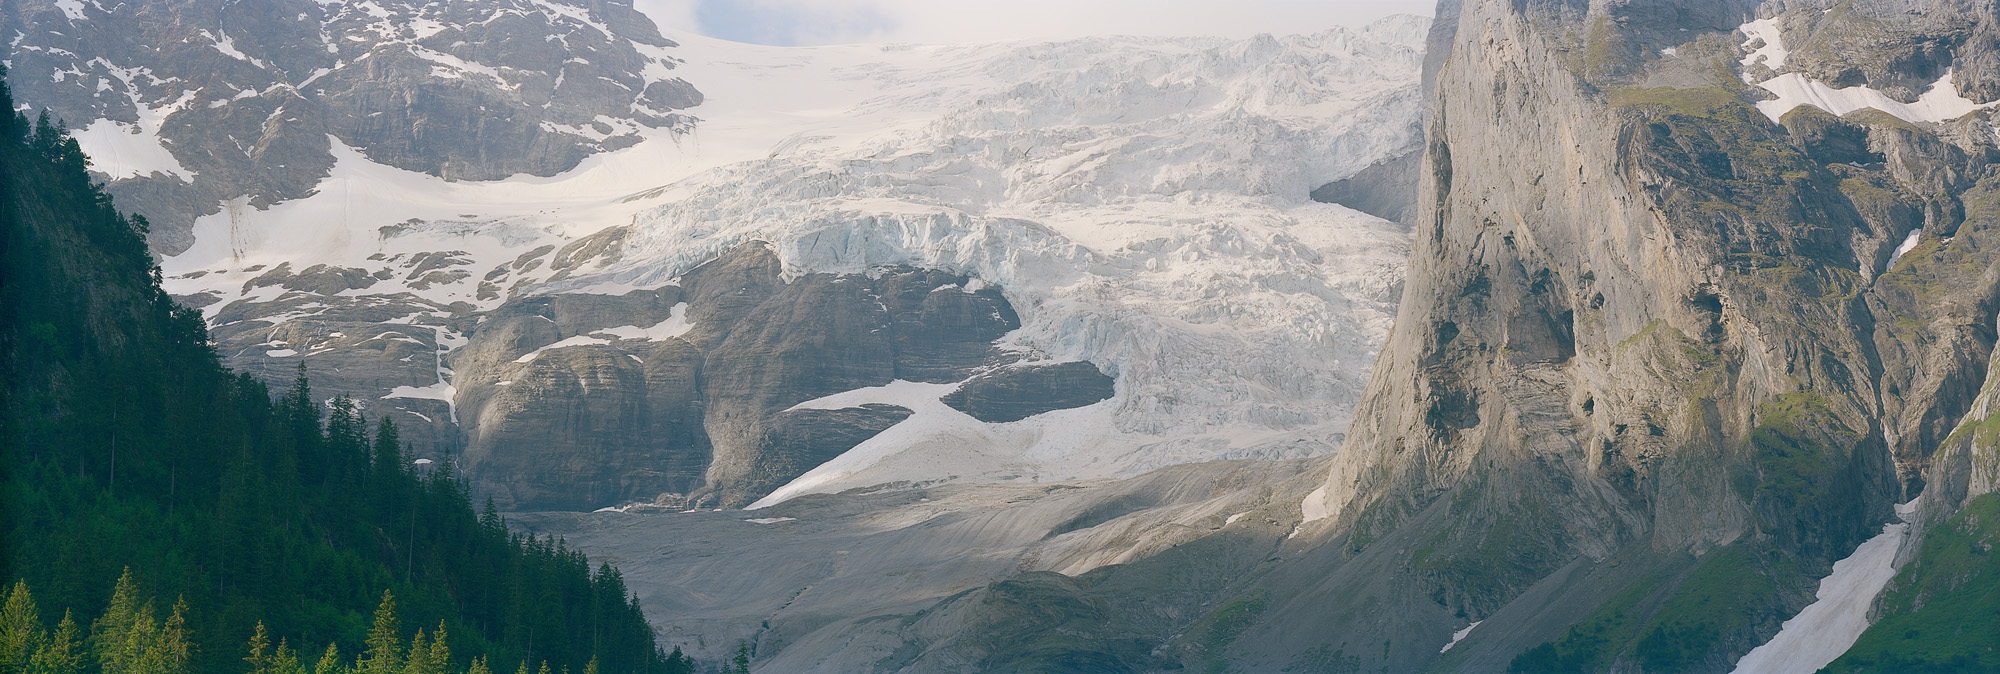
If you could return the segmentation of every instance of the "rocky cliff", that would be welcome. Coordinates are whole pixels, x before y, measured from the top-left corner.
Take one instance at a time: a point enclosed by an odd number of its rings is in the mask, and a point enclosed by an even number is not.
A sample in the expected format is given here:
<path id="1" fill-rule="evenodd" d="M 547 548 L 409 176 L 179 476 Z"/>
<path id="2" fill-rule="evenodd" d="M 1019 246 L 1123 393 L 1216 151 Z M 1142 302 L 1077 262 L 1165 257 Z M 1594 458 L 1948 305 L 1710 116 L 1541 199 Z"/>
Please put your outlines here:
<path id="1" fill-rule="evenodd" d="M 335 163 L 330 143 L 346 144 L 379 163 L 456 180 L 493 180 L 517 174 L 548 176 L 572 168 L 592 154 L 631 146 L 648 134 L 686 132 L 693 120 L 675 111 L 701 103 L 701 94 L 676 74 L 675 46 L 627 2 L 508 1 L 471 3 L 262 1 L 246 5 L 206 0 L 170 0 L 117 4 L 32 0 L 8 4 L 0 24 L 9 36 L 10 81 L 24 101 L 68 121 L 120 204 L 152 220 L 151 244 L 167 256 L 189 248 L 195 219 L 226 208 L 262 208 L 311 194 Z"/>
<path id="2" fill-rule="evenodd" d="M 227 363 L 282 383 L 305 361 L 323 393 L 347 392 L 400 423 L 420 454 L 461 458 L 481 490 L 510 508 L 599 508 L 664 498 L 661 505 L 768 505 L 803 494 L 974 481 L 1101 479 L 1202 460 L 1318 456 L 1336 448 L 1394 308 L 1408 236 L 1401 224 L 1307 198 L 1312 189 L 1413 149 L 1423 19 L 1401 16 L 1367 28 L 1254 40 L 1119 38 L 995 45 L 766 48 L 677 35 L 672 73 L 717 94 L 686 110 L 696 133 L 641 129 L 638 144 L 599 152 L 558 176 L 451 180 L 338 137 L 325 148 L 333 164 L 306 195 L 267 205 L 231 200 L 196 221 L 191 247 L 164 259 L 165 283 L 183 304 L 201 307 Z M 382 19 L 389 26 L 424 24 L 425 11 Z"/>
<path id="3" fill-rule="evenodd" d="M 1420 163 L 1412 264 L 1400 312 L 1341 452 L 1314 469 L 1322 478 L 1275 490 L 1299 501 L 1253 526 L 1237 521 L 1152 555 L 1070 576 L 1027 574 L 941 601 L 887 631 L 902 647 L 879 663 L 905 671 L 1157 670 L 1184 667 L 1248 671 L 1726 671 L 1814 599 L 1817 581 L 1895 518 L 1895 506 L 1922 497 L 1918 526 L 1939 520 L 1994 483 L 1987 385 L 2000 269 L 1981 232 L 1995 226 L 1996 99 L 1979 75 L 1992 55 L 1990 3 L 1447 2 L 1432 38 L 1427 144 Z M 1935 593 L 1935 573 L 1897 582 Z M 1143 511 L 1110 522 L 1142 523 Z"/>

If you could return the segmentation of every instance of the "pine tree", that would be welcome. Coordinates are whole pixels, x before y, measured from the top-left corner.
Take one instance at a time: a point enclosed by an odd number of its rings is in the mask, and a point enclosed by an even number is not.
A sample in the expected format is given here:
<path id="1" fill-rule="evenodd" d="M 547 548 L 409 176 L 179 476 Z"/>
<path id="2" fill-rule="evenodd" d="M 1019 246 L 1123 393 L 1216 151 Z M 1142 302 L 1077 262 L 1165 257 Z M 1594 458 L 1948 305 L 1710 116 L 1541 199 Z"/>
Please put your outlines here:
<path id="1" fill-rule="evenodd" d="M 404 660 L 405 664 L 403 671 L 407 674 L 432 674 L 429 670 L 430 660 L 430 648 L 424 631 L 420 627 L 412 639 L 408 653 Z"/>
<path id="2" fill-rule="evenodd" d="M 304 674 L 304 669 L 296 654 L 289 647 L 285 639 L 281 639 L 274 654 L 270 658 L 268 667 L 273 674 Z"/>
<path id="3" fill-rule="evenodd" d="M 487 659 L 484 655 L 473 660 L 466 674 L 493 674 L 487 664 Z"/>
<path id="4" fill-rule="evenodd" d="M 104 614 L 92 625 L 91 648 L 104 674 L 155 674 L 145 670 L 145 659 L 158 640 L 158 629 L 150 601 L 142 599 L 131 571 L 128 567 L 115 584 L 112 599 Z"/>
<path id="5" fill-rule="evenodd" d="M 594 654 L 586 666 L 583 674 L 600 674 L 598 659 Z"/>
<path id="6" fill-rule="evenodd" d="M 741 642 L 736 650 L 728 670 L 729 674 L 749 674 L 750 670 L 750 648 L 748 642 Z"/>
<path id="7" fill-rule="evenodd" d="M 427 674 L 453 674 L 452 657 L 448 634 L 445 623 L 441 620 L 436 628 L 428 654 Z"/>
<path id="8" fill-rule="evenodd" d="M 366 651 L 356 664 L 356 671 L 362 674 L 400 674 L 401 665 L 400 626 L 395 613 L 395 601 L 392 593 L 385 590 L 382 601 L 375 614 L 373 626 L 366 641 Z"/>
<path id="9" fill-rule="evenodd" d="M 41 623 L 38 610 L 24 580 L 18 580 L 2 607 L 0 607 L 0 673 L 11 674 L 26 671 L 36 653 L 42 648 L 46 635 Z"/>
<path id="10" fill-rule="evenodd" d="M 313 674 L 343 674 L 349 670 L 342 666 L 337 646 L 333 644 L 329 644 L 327 649 L 314 668 Z"/>
<path id="11" fill-rule="evenodd" d="M 249 643 L 250 655 L 243 659 L 250 665 L 249 674 L 272 674 L 272 658 L 266 653 L 270 646 L 266 628 L 263 622 L 259 621 L 256 625 L 254 633 Z"/>
<path id="12" fill-rule="evenodd" d="M 83 646 L 80 631 L 70 611 L 66 611 L 56 631 L 42 646 L 34 656 L 29 671 L 33 674 L 80 674 L 83 669 Z"/>
<path id="13" fill-rule="evenodd" d="M 191 656 L 191 645 L 188 640 L 185 616 L 187 605 L 184 597 L 176 602 L 168 619 L 148 645 L 141 660 L 145 663 L 141 670 L 147 674 L 186 674 Z"/>
<path id="14" fill-rule="evenodd" d="M 400 477 L 406 467 L 404 461 L 398 427 L 391 418 L 384 416 L 378 420 L 373 450 L 373 472 L 379 485 L 387 486 L 397 484 L 394 478 Z"/>

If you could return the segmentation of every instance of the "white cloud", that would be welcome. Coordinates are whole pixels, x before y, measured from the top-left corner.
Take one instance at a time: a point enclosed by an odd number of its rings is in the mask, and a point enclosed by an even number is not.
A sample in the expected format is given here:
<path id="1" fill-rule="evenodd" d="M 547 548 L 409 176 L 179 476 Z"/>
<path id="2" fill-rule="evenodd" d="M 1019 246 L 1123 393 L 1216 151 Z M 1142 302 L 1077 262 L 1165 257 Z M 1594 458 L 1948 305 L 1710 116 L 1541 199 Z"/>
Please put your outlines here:
<path id="1" fill-rule="evenodd" d="M 869 42 L 962 43 L 1030 39 L 1058 39 L 1092 35 L 1205 35 L 1245 37 L 1259 33 L 1286 34 L 1314 32 L 1340 25 L 1359 26 L 1394 13 L 1431 14 L 1434 4 L 1429 0 L 739 0 L 636 0 L 637 5 L 665 28 L 699 33 L 719 38 L 773 44 L 824 44 Z"/>

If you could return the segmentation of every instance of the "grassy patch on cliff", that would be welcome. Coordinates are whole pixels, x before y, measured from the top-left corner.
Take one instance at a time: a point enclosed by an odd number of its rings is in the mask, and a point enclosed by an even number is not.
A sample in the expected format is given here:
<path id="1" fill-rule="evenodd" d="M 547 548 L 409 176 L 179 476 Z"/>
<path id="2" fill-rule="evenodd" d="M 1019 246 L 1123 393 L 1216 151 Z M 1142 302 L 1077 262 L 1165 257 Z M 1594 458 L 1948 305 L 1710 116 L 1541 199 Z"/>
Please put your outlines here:
<path id="1" fill-rule="evenodd" d="M 1927 531 L 1920 554 L 1903 568 L 1879 602 L 1882 616 L 1845 654 L 1826 669 L 1837 674 L 1957 672 L 2000 672 L 2000 554 L 1993 549 L 2000 543 L 2000 494 L 1990 493 L 1969 501 L 1955 517 Z"/>
<path id="2" fill-rule="evenodd" d="M 1739 544 L 1714 551 L 1692 571 L 1677 579 L 1655 576 L 1635 584 L 1572 627 L 1561 638 L 1524 651 L 1513 659 L 1507 671 L 1518 674 L 1555 674 L 1609 671 L 1615 662 L 1638 662 L 1647 671 L 1680 671 L 1700 663 L 1730 635 L 1752 629 L 1754 621 L 1776 603 L 1775 596 L 1779 586 L 1773 573 L 1786 573 L 1793 565 L 1766 563 L 1745 546 Z"/>
<path id="3" fill-rule="evenodd" d="M 1755 492 L 1757 500 L 1790 512 L 1811 501 L 1824 497 L 1829 477 L 1835 468 L 1829 460 L 1829 446 L 1814 435 L 1855 436 L 1829 409 L 1829 402 L 1822 394 L 1802 391 L 1786 394 L 1759 406 L 1759 421 L 1750 438 L 1759 479 Z"/>
<path id="4" fill-rule="evenodd" d="M 1205 651 L 1217 655 L 1209 660 L 1202 671 L 1217 674 L 1228 670 L 1228 663 L 1218 655 L 1262 617 L 1268 604 L 1269 594 L 1267 590 L 1257 589 L 1222 605 L 1202 618 L 1188 632 Z"/>

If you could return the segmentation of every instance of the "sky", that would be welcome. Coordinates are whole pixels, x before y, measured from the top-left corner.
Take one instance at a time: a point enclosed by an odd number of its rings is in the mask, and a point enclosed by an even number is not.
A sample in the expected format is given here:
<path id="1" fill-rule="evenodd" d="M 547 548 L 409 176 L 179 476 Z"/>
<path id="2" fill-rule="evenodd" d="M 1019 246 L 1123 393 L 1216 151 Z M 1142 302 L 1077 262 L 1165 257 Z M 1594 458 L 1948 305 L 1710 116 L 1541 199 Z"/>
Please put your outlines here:
<path id="1" fill-rule="evenodd" d="M 1360 26 L 1396 12 L 1431 16 L 1436 0 L 634 0 L 636 6 L 664 29 L 684 31 L 731 41 L 783 46 L 891 42 L 928 43 L 963 43 L 1031 39 L 1059 39 L 1090 35 L 1137 35 L 1246 37 L 1264 32 L 1279 35 L 1315 32 L 1337 26 Z"/>

